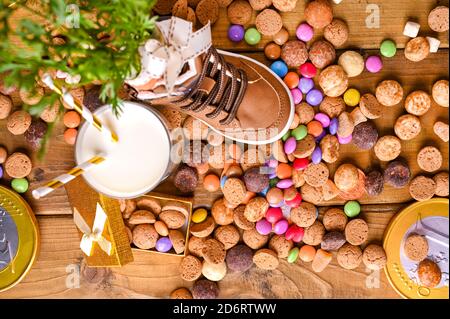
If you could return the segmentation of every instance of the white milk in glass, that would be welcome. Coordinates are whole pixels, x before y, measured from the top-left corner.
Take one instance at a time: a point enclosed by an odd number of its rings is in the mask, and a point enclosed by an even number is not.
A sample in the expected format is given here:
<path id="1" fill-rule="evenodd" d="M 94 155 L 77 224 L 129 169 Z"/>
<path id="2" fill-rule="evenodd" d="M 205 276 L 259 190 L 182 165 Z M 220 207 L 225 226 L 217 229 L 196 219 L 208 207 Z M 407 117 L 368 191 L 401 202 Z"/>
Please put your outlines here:
<path id="1" fill-rule="evenodd" d="M 92 125 L 85 123 L 80 130 L 77 138 L 75 156 L 78 165 L 101 153 L 105 154 L 106 160 L 82 175 L 88 183 L 99 192 L 115 198 L 133 198 L 148 192 L 159 184 L 165 178 L 169 165 L 171 144 L 168 130 L 159 117 L 152 111 L 141 104 L 130 102 L 123 102 L 122 111 L 118 118 L 114 115 L 111 105 L 106 105 L 98 109 L 95 114 L 103 124 L 117 134 L 119 139 L 118 143 L 111 142 Z"/>

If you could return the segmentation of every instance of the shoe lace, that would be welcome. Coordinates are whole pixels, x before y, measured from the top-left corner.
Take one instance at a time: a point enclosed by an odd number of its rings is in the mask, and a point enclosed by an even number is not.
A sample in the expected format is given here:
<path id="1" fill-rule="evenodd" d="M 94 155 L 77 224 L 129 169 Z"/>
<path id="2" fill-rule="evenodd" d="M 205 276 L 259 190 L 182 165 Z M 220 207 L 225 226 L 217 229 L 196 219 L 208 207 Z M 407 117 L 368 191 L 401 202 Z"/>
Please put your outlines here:
<path id="1" fill-rule="evenodd" d="M 188 89 L 186 94 L 174 103 L 184 104 L 188 101 L 192 101 L 186 105 L 181 106 L 182 109 L 197 112 L 204 110 L 208 106 L 215 106 L 214 110 L 205 116 L 209 118 L 215 118 L 223 111 L 227 113 L 227 116 L 219 121 L 219 124 L 226 125 L 232 122 L 235 117 L 246 91 L 248 83 L 247 76 L 244 70 L 238 68 L 232 64 L 225 61 L 224 57 L 215 50 L 212 46 L 207 53 L 202 70 L 199 76 Z M 209 93 L 204 90 L 199 89 L 206 77 L 215 81 L 214 85 Z M 211 57 L 214 60 L 211 62 Z"/>

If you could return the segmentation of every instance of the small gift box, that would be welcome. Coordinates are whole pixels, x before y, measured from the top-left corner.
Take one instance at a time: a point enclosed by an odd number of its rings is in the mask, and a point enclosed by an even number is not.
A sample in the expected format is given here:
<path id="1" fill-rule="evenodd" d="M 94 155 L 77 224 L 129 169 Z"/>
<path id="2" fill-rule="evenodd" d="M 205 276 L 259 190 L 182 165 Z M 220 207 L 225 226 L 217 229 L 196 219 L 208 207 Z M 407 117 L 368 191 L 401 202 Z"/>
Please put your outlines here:
<path id="1" fill-rule="evenodd" d="M 92 267 L 113 267 L 122 266 L 134 260 L 129 242 L 129 238 L 123 221 L 118 200 L 109 198 L 95 191 L 85 182 L 83 178 L 79 177 L 65 185 L 65 186 L 74 214 L 74 221 L 80 233 L 80 247 L 85 254 L 87 264 Z"/>
<path id="2" fill-rule="evenodd" d="M 189 230 L 193 206 L 192 198 L 187 198 L 153 192 L 135 199 L 121 201 L 121 205 L 125 224 L 133 235 L 133 242 L 131 246 L 133 250 L 144 251 L 150 253 L 162 254 L 182 257 L 186 255 L 187 251 L 189 235 Z"/>

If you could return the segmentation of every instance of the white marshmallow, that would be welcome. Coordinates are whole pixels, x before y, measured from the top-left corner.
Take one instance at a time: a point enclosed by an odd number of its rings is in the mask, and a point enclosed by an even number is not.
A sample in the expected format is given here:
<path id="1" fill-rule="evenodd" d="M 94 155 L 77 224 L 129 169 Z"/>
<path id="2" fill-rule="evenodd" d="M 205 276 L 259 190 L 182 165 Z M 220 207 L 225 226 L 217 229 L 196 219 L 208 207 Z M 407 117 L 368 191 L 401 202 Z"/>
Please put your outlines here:
<path id="1" fill-rule="evenodd" d="M 426 37 L 428 41 L 430 48 L 430 53 L 434 53 L 438 52 L 439 47 L 440 45 L 440 41 L 438 39 L 431 37 Z"/>
<path id="2" fill-rule="evenodd" d="M 405 26 L 404 29 L 403 33 L 404 35 L 409 37 L 414 38 L 418 35 L 420 27 L 420 24 L 414 22 L 408 21 Z"/>

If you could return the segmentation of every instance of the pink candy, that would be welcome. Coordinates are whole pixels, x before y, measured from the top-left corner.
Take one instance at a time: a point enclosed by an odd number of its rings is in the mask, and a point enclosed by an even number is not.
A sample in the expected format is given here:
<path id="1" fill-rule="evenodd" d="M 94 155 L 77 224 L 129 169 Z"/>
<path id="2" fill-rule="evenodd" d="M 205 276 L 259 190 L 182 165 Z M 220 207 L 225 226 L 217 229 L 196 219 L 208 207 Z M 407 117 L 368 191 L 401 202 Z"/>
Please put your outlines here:
<path id="1" fill-rule="evenodd" d="M 295 88 L 290 90 L 294 103 L 294 104 L 298 104 L 302 101 L 303 97 L 302 93 L 299 88 Z"/>
<path id="2" fill-rule="evenodd" d="M 348 144 L 352 141 L 352 135 L 350 135 L 346 137 L 342 137 L 338 135 L 337 138 L 338 136 L 338 142 L 343 145 Z"/>
<path id="3" fill-rule="evenodd" d="M 302 23 L 297 27 L 296 31 L 296 35 L 298 39 L 305 42 L 309 41 L 313 38 L 314 34 L 314 31 L 312 27 L 307 23 Z"/>
<path id="4" fill-rule="evenodd" d="M 280 220 L 283 216 L 282 210 L 280 208 L 274 207 L 270 207 L 267 211 L 265 215 L 267 221 L 273 224 Z"/>
<path id="5" fill-rule="evenodd" d="M 274 233 L 278 235 L 282 235 L 282 234 L 286 233 L 287 230 L 289 225 L 287 220 L 286 219 L 282 219 L 275 223 L 275 224 L 273 228 Z"/>
<path id="6" fill-rule="evenodd" d="M 379 56 L 373 55 L 375 56 L 369 56 L 367 59 L 365 63 L 366 67 L 367 70 L 372 73 L 376 73 L 380 71 L 382 69 L 383 65 L 381 58 Z"/>
<path id="7" fill-rule="evenodd" d="M 330 124 L 330 120 L 329 116 L 323 113 L 317 113 L 316 115 L 315 113 L 314 119 L 320 122 L 324 128 L 327 128 Z"/>
<path id="8" fill-rule="evenodd" d="M 276 186 L 279 188 L 284 189 L 291 187 L 293 184 L 293 183 L 292 179 L 284 179 L 280 181 L 279 181 Z"/>
<path id="9" fill-rule="evenodd" d="M 284 144 L 284 151 L 287 155 L 292 154 L 295 150 L 297 146 L 297 142 L 295 138 L 296 137 L 289 137 Z"/>
<path id="10" fill-rule="evenodd" d="M 291 225 L 288 229 L 285 234 L 285 238 L 289 240 L 291 240 L 295 242 L 300 242 L 303 238 L 304 234 L 304 230 L 303 228 L 296 225 Z"/>
<path id="11" fill-rule="evenodd" d="M 263 218 L 256 223 L 256 229 L 260 235 L 269 235 L 272 230 L 272 224 L 265 219 Z"/>
<path id="12" fill-rule="evenodd" d="M 295 170 L 302 170 L 306 168 L 309 164 L 309 160 L 306 158 L 296 158 L 293 163 L 293 166 Z"/>

